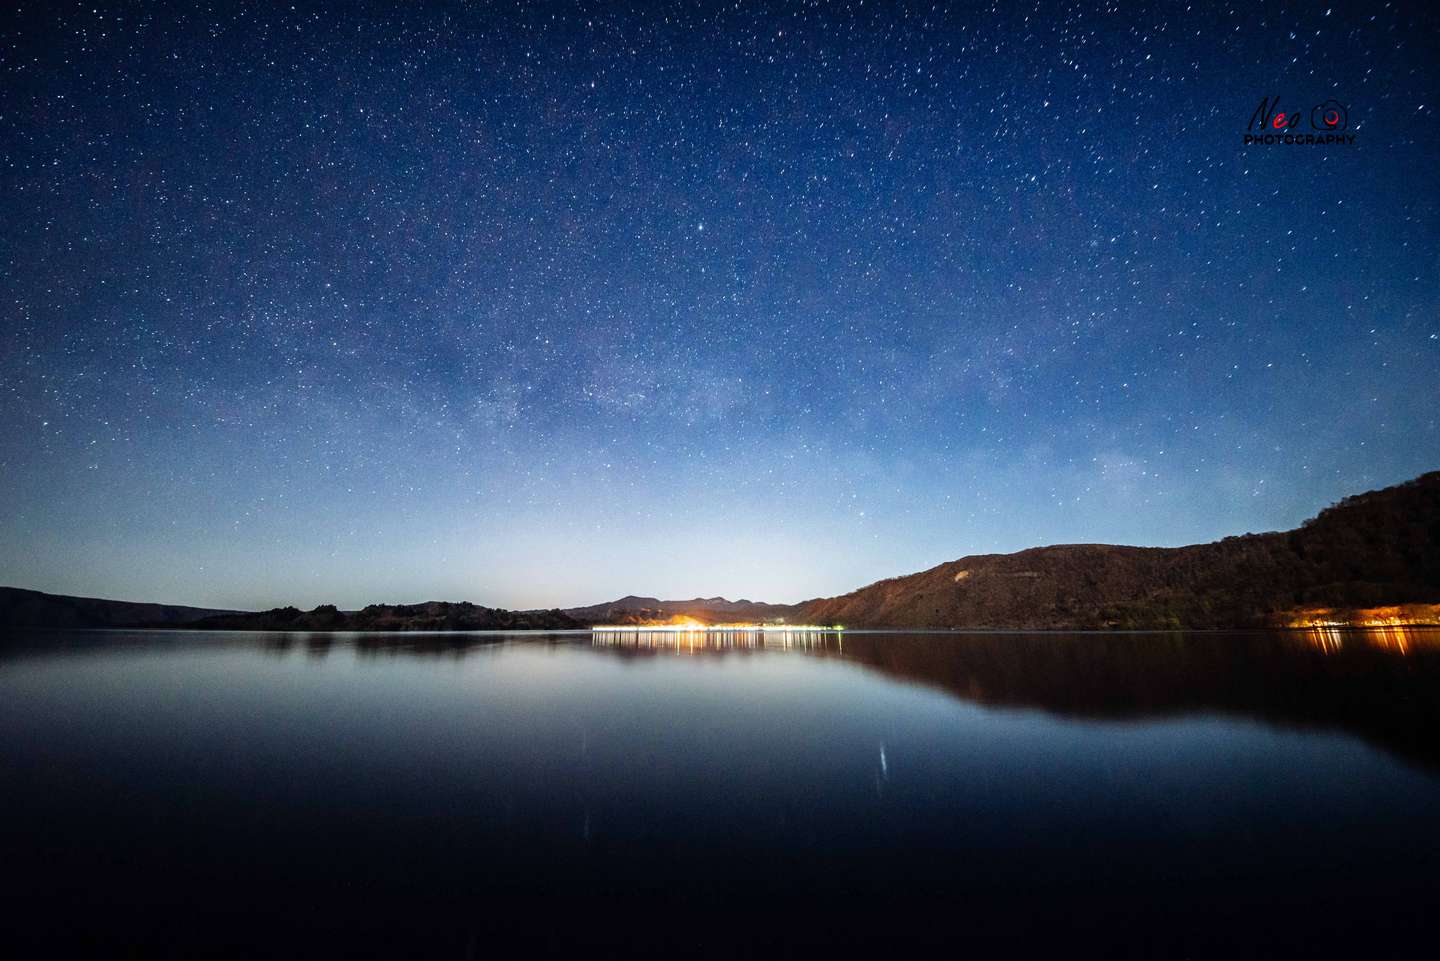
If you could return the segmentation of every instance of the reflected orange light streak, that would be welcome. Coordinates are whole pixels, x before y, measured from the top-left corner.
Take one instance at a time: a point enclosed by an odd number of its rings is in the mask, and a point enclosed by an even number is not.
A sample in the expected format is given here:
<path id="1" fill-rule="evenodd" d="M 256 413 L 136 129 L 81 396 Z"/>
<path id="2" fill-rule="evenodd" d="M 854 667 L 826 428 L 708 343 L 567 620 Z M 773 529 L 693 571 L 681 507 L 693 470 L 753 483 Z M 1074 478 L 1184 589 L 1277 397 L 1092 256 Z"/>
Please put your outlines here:
<path id="1" fill-rule="evenodd" d="M 1386 626 L 1353 628 L 1346 626 L 1327 625 L 1309 628 L 1304 635 L 1309 643 L 1324 653 L 1338 653 L 1347 648 L 1367 647 L 1379 649 L 1402 655 L 1409 655 L 1420 649 L 1440 648 L 1440 630 L 1429 628 L 1416 629 L 1406 626 Z"/>
<path id="2" fill-rule="evenodd" d="M 767 624 L 749 623 L 727 624 L 706 624 L 697 620 L 687 618 L 663 624 L 645 625 L 598 625 L 591 628 L 592 632 L 699 633 L 810 633 L 817 632 L 832 633 L 845 630 L 842 626 Z"/>
<path id="3" fill-rule="evenodd" d="M 592 646 L 627 647 L 687 653 L 728 650 L 843 650 L 843 634 L 840 628 L 806 625 L 798 626 L 770 625 L 702 625 L 697 628 L 685 628 L 674 625 L 636 626 L 605 626 L 592 628 Z"/>

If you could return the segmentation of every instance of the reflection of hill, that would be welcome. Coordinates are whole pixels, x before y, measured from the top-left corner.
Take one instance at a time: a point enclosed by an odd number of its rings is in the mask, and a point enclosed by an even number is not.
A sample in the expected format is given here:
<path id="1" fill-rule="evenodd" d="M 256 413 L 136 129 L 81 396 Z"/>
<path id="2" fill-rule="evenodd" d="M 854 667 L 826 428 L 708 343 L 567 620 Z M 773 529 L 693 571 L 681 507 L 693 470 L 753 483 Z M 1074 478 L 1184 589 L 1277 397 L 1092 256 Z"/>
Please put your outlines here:
<path id="1" fill-rule="evenodd" d="M 1127 719 L 1195 713 L 1228 713 L 1280 725 L 1342 729 L 1427 766 L 1440 768 L 1440 631 L 1432 630 L 1228 634 L 864 634 L 824 635 L 823 645 L 810 652 L 859 662 L 898 679 L 940 689 L 967 700 L 996 707 L 1032 708 L 1079 717 Z M 607 648 L 627 654 L 672 652 L 663 638 L 659 644 Z"/>
<path id="2" fill-rule="evenodd" d="M 327 657 L 337 642 L 363 659 L 389 657 L 426 657 L 460 659 L 472 653 L 519 640 L 532 644 L 547 643 L 561 643 L 568 639 L 562 634 L 550 635 L 531 633 L 517 635 L 501 632 L 481 634 L 461 632 L 448 633 L 401 632 L 279 632 L 266 636 L 261 643 L 266 652 L 284 656 L 294 651 L 303 651 L 313 657 Z"/>
<path id="3" fill-rule="evenodd" d="M 964 700 L 996 708 L 1036 709 L 1071 717 L 1128 720 L 1195 714 L 1225 714 L 1283 726 L 1332 729 L 1351 733 L 1407 759 L 1440 772 L 1440 629 L 1330 630 L 1288 632 L 1105 634 L 954 634 L 854 633 L 705 635 L 638 632 L 582 635 L 595 651 L 628 660 L 672 656 L 762 656 L 775 651 L 849 661 L 869 667 L 893 679 L 933 688 Z M 452 634 L 336 634 L 314 632 L 234 637 L 238 643 L 258 643 L 271 653 L 321 658 L 347 647 L 364 658 L 403 657 L 459 658 L 506 643 L 574 645 L 576 635 Z M 212 644 L 205 634 L 140 634 L 119 637 L 172 650 L 180 643 Z M 113 647 L 116 637 L 107 637 L 93 649 Z"/>

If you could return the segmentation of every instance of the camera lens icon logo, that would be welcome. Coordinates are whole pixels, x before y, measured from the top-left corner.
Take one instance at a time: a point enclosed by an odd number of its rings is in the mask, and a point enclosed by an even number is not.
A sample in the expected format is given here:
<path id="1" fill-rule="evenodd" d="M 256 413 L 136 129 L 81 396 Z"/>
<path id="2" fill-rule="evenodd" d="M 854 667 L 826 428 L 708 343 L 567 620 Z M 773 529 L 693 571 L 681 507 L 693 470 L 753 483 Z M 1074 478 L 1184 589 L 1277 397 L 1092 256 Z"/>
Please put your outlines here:
<path id="1" fill-rule="evenodd" d="M 1328 131 L 1341 131 L 1347 128 L 1348 120 L 1348 115 L 1346 107 L 1337 101 L 1332 99 L 1316 106 L 1312 109 L 1310 121 L 1313 129 Z"/>

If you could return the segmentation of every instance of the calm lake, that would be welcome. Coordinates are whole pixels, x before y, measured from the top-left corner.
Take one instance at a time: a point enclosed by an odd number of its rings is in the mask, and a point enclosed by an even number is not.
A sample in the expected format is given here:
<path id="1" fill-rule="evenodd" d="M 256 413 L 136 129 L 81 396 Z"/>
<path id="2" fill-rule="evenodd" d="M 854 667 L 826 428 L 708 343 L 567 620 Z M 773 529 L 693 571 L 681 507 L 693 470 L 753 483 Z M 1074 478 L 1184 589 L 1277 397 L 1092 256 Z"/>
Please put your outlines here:
<path id="1" fill-rule="evenodd" d="M 511 957 L 534 954 L 760 956 L 854 953 L 1095 957 L 1420 956 L 1440 937 L 1440 633 L 1409 631 L 1261 634 L 838 634 L 717 638 L 636 634 L 360 635 L 139 632 L 24 633 L 0 638 L 0 938 L 26 955 Z"/>

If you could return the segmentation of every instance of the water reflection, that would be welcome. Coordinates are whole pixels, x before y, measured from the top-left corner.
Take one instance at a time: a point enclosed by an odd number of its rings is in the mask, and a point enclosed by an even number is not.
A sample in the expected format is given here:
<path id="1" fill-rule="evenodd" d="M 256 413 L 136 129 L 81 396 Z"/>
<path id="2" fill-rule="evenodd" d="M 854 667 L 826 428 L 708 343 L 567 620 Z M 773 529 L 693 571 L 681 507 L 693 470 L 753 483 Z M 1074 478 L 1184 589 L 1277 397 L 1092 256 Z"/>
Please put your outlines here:
<path id="1" fill-rule="evenodd" d="M 1077 717 L 1123 719 L 1195 714 L 1233 714 L 1290 727 L 1343 729 L 1426 767 L 1440 768 L 1440 630 L 1409 628 L 1342 629 L 1321 628 L 1295 632 L 1112 634 L 900 634 L 853 632 L 779 638 L 768 636 L 685 635 L 683 639 L 641 631 L 591 637 L 594 648 L 623 656 L 744 652 L 779 647 L 807 655 L 843 658 L 897 679 L 938 689 L 964 700 L 999 708 L 1028 708 Z"/>
<path id="2" fill-rule="evenodd" d="M 383 942 L 410 956 L 606 955 L 761 956 L 853 953 L 857 945 L 916 957 L 915 945 L 996 956 L 1393 956 L 1407 943 L 1434 945 L 1430 890 L 1440 853 L 1433 815 L 1440 793 L 1440 632 L 1424 630 L 1215 634 L 934 634 L 633 631 L 539 634 L 419 634 L 39 632 L 0 643 L 0 848 L 7 856 L 0 894 L 33 943 L 2 956 L 215 956 L 214 945 L 244 939 L 249 956 L 369 956 Z"/>
<path id="3" fill-rule="evenodd" d="M 1407 655 L 1418 649 L 1440 647 L 1440 629 L 1418 628 L 1403 626 L 1380 626 L 1356 629 L 1331 626 L 1317 626 L 1304 631 L 1305 638 L 1318 649 L 1326 653 L 1340 653 L 1347 645 L 1372 647 L 1402 655 Z"/>
<path id="4" fill-rule="evenodd" d="M 1040 710 L 1053 715 L 1118 720 L 1194 715 L 1233 715 L 1286 727 L 1345 731 L 1426 768 L 1440 770 L 1440 629 L 1397 627 L 1350 629 L 1323 627 L 1296 631 L 1213 633 L 1041 633 L 727 632 L 645 631 L 517 633 L 512 632 L 218 634 L 166 632 L 68 632 L 0 645 L 0 658 L 20 658 L 42 653 L 97 654 L 123 647 L 180 649 L 240 645 L 318 665 L 348 655 L 365 662 L 406 658 L 461 659 L 514 644 L 587 649 L 622 661 L 669 656 L 793 656 L 834 659 L 991 708 Z"/>
<path id="5" fill-rule="evenodd" d="M 769 650 L 844 653 L 844 637 L 842 632 L 809 628 L 801 630 L 682 630 L 612 629 L 591 633 L 591 643 L 593 647 L 688 654 L 713 653 L 738 650 Z"/>
<path id="6" fill-rule="evenodd" d="M 444 632 L 432 633 L 410 632 L 383 633 L 373 632 L 280 632 L 255 635 L 261 638 L 258 645 L 267 654 L 283 657 L 302 649 L 310 660 L 323 660 L 339 645 L 363 659 L 406 657 L 429 657 L 459 660 L 478 651 L 519 640 L 531 643 L 555 642 L 584 632 L 529 633 L 487 632 Z M 223 635 L 190 634 L 181 636 L 172 634 L 176 643 L 204 643 L 206 636 L 222 639 Z"/>

